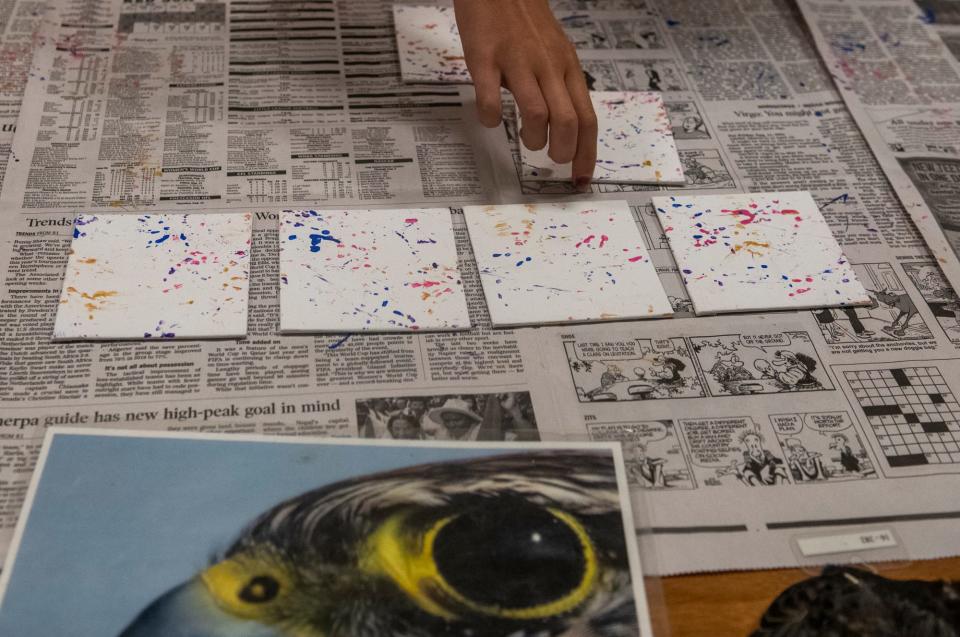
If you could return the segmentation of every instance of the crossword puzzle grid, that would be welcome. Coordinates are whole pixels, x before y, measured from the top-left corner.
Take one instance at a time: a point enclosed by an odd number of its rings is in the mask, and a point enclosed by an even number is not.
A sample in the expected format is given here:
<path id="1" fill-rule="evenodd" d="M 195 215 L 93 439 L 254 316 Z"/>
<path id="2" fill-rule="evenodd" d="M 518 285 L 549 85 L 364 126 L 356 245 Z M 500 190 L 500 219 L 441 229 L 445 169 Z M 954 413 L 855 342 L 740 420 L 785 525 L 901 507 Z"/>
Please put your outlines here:
<path id="1" fill-rule="evenodd" d="M 910 367 L 904 368 L 845 372 L 845 376 L 866 416 L 891 467 L 905 467 L 933 464 L 960 463 L 960 405 L 937 367 Z"/>

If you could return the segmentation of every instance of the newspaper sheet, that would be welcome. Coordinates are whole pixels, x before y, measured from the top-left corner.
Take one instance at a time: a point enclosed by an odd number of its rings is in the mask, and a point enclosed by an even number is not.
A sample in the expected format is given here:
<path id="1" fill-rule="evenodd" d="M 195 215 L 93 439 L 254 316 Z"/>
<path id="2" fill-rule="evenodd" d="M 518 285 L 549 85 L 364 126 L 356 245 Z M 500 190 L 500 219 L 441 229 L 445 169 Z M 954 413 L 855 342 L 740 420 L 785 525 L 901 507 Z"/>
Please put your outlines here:
<path id="1" fill-rule="evenodd" d="M 9 157 L 22 97 L 31 66 L 33 54 L 44 38 L 44 33 L 52 26 L 47 17 L 49 5 L 41 0 L 0 0 L 0 183 L 2 183 Z"/>
<path id="2" fill-rule="evenodd" d="M 913 559 L 958 554 L 960 443 L 960 304 L 857 126 L 813 46 L 794 4 L 764 0 L 558 1 L 555 9 L 579 51 L 588 82 L 594 90 L 659 90 L 667 103 L 685 170 L 687 194 L 771 190 L 811 190 L 876 304 L 868 308 L 696 318 L 650 202 L 656 186 L 595 184 L 593 197 L 629 200 L 678 317 L 670 320 L 512 330 L 491 330 L 459 205 L 571 197 L 569 183 L 522 181 L 515 115 L 508 101 L 504 126 L 489 130 L 475 124 L 471 87 L 401 84 L 388 0 L 140 2 L 72 0 L 60 3 L 54 38 L 38 51 L 13 146 L 20 160 L 9 168 L 2 194 L 0 313 L 0 544 L 9 540 L 45 428 L 54 425 L 155 430 L 399 438 L 390 416 L 412 415 L 414 435 L 442 440 L 452 436 L 430 415 L 448 403 L 475 412 L 478 424 L 465 437 L 479 440 L 615 440 L 624 442 L 646 570 L 659 574 L 796 565 L 793 538 L 866 529 L 887 536 Z M 255 213 L 249 337 L 235 341 L 52 344 L 50 338 L 75 211 L 241 209 Z M 276 218 L 281 207 L 451 205 L 474 331 L 462 334 L 279 336 Z"/>
<path id="3" fill-rule="evenodd" d="M 960 128 L 957 104 L 960 99 L 960 65 L 929 23 L 936 17 L 936 8 L 944 6 L 944 18 L 949 21 L 951 2 L 929 3 L 923 10 L 910 0 L 883 2 L 875 0 L 836 1 L 798 0 L 799 5 L 822 56 L 861 131 L 951 284 L 960 287 L 960 211 L 955 202 L 960 182 Z"/>

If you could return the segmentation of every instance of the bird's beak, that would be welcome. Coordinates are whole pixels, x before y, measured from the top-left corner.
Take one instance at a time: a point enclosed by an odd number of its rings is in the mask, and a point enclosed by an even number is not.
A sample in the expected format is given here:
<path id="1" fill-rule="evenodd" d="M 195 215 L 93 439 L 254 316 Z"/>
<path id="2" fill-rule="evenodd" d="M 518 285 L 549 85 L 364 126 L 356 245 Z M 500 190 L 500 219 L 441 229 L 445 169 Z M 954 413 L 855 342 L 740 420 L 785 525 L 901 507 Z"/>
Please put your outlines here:
<path id="1" fill-rule="evenodd" d="M 146 607 L 118 637 L 284 637 L 271 628 L 259 623 L 233 617 L 219 607 L 199 578 L 194 578 L 162 595 Z"/>

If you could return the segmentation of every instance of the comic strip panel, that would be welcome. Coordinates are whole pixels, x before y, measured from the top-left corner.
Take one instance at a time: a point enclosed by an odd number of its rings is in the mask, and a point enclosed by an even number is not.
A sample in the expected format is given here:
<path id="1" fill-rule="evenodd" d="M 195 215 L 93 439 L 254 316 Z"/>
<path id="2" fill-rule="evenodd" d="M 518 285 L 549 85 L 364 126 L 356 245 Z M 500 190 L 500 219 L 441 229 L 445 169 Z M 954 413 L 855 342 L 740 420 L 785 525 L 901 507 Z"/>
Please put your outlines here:
<path id="1" fill-rule="evenodd" d="M 676 267 L 671 267 L 669 271 L 665 271 L 661 268 L 658 268 L 658 274 L 674 313 L 674 318 L 694 317 L 695 315 L 692 301 L 684 285 L 682 276 Z"/>
<path id="2" fill-rule="evenodd" d="M 613 62 L 608 60 L 595 60 L 583 59 L 581 64 L 588 90 L 593 91 L 617 91 L 624 89 Z"/>
<path id="3" fill-rule="evenodd" d="M 683 166 L 687 189 L 720 188 L 728 188 L 736 186 L 734 181 L 722 160 L 717 150 L 713 149 L 705 150 L 680 150 L 679 153 Z"/>
<path id="4" fill-rule="evenodd" d="M 540 438 L 529 392 L 509 392 L 504 393 L 423 395 L 358 399 L 356 403 L 358 436 L 368 438 L 422 440 L 475 441 L 536 441 Z"/>
<path id="5" fill-rule="evenodd" d="M 770 420 L 777 437 L 786 454 L 786 463 L 794 483 L 802 484 L 811 482 L 853 480 L 877 477 L 877 473 L 866 449 L 849 415 L 845 412 L 826 412 L 822 413 L 798 413 L 769 415 Z"/>
<path id="6" fill-rule="evenodd" d="M 679 488 L 692 489 L 695 485 L 672 420 L 620 423 L 596 423 L 586 425 L 591 441 L 621 441 L 628 482 L 633 486 L 654 489 Z"/>
<path id="7" fill-rule="evenodd" d="M 902 264 L 905 273 L 920 293 L 924 302 L 937 321 L 949 340 L 956 344 L 960 344 L 960 298 L 948 282 L 937 265 L 933 262 L 916 262 Z"/>
<path id="8" fill-rule="evenodd" d="M 762 394 L 825 390 L 834 389 L 829 377 L 821 363 L 809 336 L 805 331 L 762 334 L 738 334 L 690 338 L 692 348 L 704 372 L 709 392 L 715 396 Z"/>
<path id="9" fill-rule="evenodd" d="M 697 139 L 710 139 L 711 137 L 701 114 L 695 103 L 691 101 L 665 102 L 674 137 L 678 140 Z"/>
<path id="10" fill-rule="evenodd" d="M 617 341 L 594 341 L 588 342 L 564 341 L 564 347 L 579 402 L 607 402 L 704 397 L 704 390 L 683 338 L 639 339 Z"/>
<path id="11" fill-rule="evenodd" d="M 628 49 L 652 50 L 665 48 L 664 40 L 652 18 L 636 19 L 627 16 L 609 19 L 596 19 L 590 15 L 580 12 L 560 14 L 557 17 L 567 36 L 578 50 Z"/>
<path id="12" fill-rule="evenodd" d="M 866 366 L 837 366 L 838 379 L 847 385 L 844 389 L 866 430 L 869 441 L 882 464 L 880 471 L 889 476 L 915 475 L 937 473 L 955 473 L 960 470 L 960 404 L 955 380 L 960 378 L 960 364 L 956 361 L 938 361 L 936 365 L 920 362 L 882 363 Z"/>
<path id="13" fill-rule="evenodd" d="M 642 60 L 616 60 L 615 64 L 623 79 L 623 90 L 640 91 L 659 91 L 663 92 L 676 91 L 685 91 L 687 87 L 682 74 L 674 62 L 667 59 L 646 59 Z"/>
<path id="14" fill-rule="evenodd" d="M 873 302 L 871 306 L 862 307 L 826 308 L 814 313 L 826 342 L 833 344 L 845 343 L 910 340 L 930 340 L 934 337 L 890 263 L 852 264 L 858 278 L 865 286 Z"/>
<path id="15" fill-rule="evenodd" d="M 681 420 L 680 426 L 690 454 L 697 483 L 706 486 L 773 486 L 790 482 L 789 473 L 783 454 L 775 438 L 768 440 L 750 417 L 727 417 Z"/>

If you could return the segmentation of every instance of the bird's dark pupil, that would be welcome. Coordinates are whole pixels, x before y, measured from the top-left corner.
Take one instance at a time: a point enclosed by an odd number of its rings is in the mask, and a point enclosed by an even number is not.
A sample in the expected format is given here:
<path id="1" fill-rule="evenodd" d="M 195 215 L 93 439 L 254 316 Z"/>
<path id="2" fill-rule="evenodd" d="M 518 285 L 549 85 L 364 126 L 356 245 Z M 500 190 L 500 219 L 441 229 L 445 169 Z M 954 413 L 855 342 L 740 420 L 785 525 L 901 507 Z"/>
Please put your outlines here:
<path id="1" fill-rule="evenodd" d="M 455 518 L 440 530 L 434 542 L 434 560 L 441 575 L 460 594 L 474 603 L 509 609 L 528 608 L 557 601 L 567 595 L 579 585 L 583 578 L 586 565 L 581 540 L 568 524 L 547 510 L 527 504 L 505 504 L 501 502 L 474 509 Z"/>
<path id="2" fill-rule="evenodd" d="M 270 601 L 276 597 L 279 591 L 280 586 L 278 581 L 272 577 L 264 575 L 253 577 L 244 587 L 239 594 L 239 598 L 243 601 L 250 603 L 262 603 Z"/>

